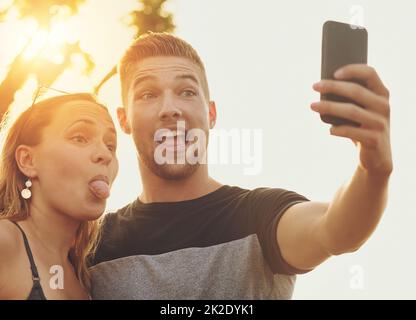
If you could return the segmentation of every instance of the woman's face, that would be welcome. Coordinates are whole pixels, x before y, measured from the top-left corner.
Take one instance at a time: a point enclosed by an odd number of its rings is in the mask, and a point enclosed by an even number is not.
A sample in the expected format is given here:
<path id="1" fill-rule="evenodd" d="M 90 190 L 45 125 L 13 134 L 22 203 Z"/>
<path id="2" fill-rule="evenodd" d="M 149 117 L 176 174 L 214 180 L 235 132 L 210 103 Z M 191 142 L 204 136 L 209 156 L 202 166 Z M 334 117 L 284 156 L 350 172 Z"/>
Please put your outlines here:
<path id="1" fill-rule="evenodd" d="M 92 220 L 97 218 L 104 212 L 109 190 L 118 172 L 118 161 L 116 157 L 116 133 L 113 121 L 105 109 L 89 101 L 80 100 L 66 103 L 59 108 L 49 126 L 44 129 L 41 143 L 33 148 L 34 160 L 34 167 L 37 175 L 32 178 L 32 204 L 42 202 L 52 209 L 79 221 Z"/>

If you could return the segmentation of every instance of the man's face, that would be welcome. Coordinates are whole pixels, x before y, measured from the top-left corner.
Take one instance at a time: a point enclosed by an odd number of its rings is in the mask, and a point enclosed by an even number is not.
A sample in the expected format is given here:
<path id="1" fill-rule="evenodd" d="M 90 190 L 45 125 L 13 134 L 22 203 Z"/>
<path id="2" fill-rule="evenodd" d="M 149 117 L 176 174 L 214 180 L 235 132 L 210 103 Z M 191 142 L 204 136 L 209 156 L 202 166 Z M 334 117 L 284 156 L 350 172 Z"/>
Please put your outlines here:
<path id="1" fill-rule="evenodd" d="M 130 71 L 127 95 L 127 105 L 123 108 L 118 109 L 118 116 L 122 129 L 127 133 L 132 133 L 140 161 L 152 172 L 162 178 L 172 180 L 183 179 L 190 176 L 199 166 L 199 162 L 192 164 L 187 161 L 190 152 L 201 158 L 205 153 L 208 142 L 208 130 L 214 126 L 216 115 L 214 102 L 208 102 L 203 87 L 202 72 L 197 65 L 187 58 L 158 56 L 145 59 L 135 65 Z M 174 155 L 175 162 L 160 164 L 157 157 L 169 155 Z M 205 140 L 199 138 L 194 140 L 192 132 L 199 132 L 205 135 Z M 203 141 L 203 148 L 193 153 L 199 139 L 199 146 Z M 177 137 L 172 136 L 166 137 L 167 128 L 173 135 L 177 133 Z M 185 162 L 179 160 L 185 158 Z M 161 133 L 164 138 L 160 139 Z"/>

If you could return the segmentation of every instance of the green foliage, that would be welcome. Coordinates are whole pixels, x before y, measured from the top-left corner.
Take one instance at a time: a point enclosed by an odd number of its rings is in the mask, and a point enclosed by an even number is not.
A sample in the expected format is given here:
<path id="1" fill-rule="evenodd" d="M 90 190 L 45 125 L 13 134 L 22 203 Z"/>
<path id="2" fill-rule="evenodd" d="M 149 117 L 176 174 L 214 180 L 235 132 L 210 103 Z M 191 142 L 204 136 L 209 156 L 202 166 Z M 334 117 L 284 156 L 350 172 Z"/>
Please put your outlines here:
<path id="1" fill-rule="evenodd" d="M 175 28 L 173 21 L 173 15 L 164 11 L 164 5 L 167 0 L 138 0 L 141 9 L 133 11 L 130 15 L 131 21 L 128 25 L 135 27 L 136 31 L 136 38 L 150 31 L 155 32 L 173 32 Z M 100 82 L 95 88 L 95 93 L 98 94 L 102 86 L 117 73 L 117 67 L 113 66 L 110 71 L 106 74 Z"/>
<path id="2" fill-rule="evenodd" d="M 141 0 L 142 8 L 138 10 L 133 11 L 130 15 L 132 19 L 130 25 L 136 27 L 136 37 L 141 35 L 150 31 L 157 32 L 174 32 L 175 26 L 173 23 L 173 15 L 164 11 L 163 7 L 167 0 Z"/>
<path id="3" fill-rule="evenodd" d="M 15 93 L 22 87 L 30 75 L 35 75 L 38 83 L 49 87 L 71 64 L 71 59 L 73 55 L 80 55 L 84 61 L 86 66 L 84 70 L 85 74 L 89 74 L 94 69 L 94 62 L 91 56 L 80 48 L 79 43 L 64 43 L 61 49 L 63 57 L 62 63 L 57 64 L 42 57 L 40 53 L 29 60 L 23 59 L 23 56 L 32 39 L 30 39 L 25 47 L 15 58 L 9 67 L 8 72 L 0 85 L 0 119 L 2 119 L 9 107 L 13 102 Z M 0 12 L 0 19 L 5 17 L 11 9 L 18 11 L 18 20 L 34 19 L 38 24 L 39 28 L 49 30 L 54 19 L 68 17 L 74 15 L 78 12 L 79 6 L 83 4 L 86 0 L 14 0 L 10 6 Z"/>
<path id="4" fill-rule="evenodd" d="M 13 102 L 15 93 L 22 87 L 30 75 L 35 75 L 38 83 L 47 86 L 51 86 L 67 68 L 71 67 L 71 58 L 75 55 L 80 55 L 84 61 L 86 66 L 83 72 L 88 75 L 94 69 L 94 59 L 80 48 L 79 43 L 64 43 L 61 49 L 63 57 L 62 63 L 57 64 L 44 58 L 41 54 L 36 55 L 30 60 L 22 59 L 26 49 L 32 41 L 31 38 L 24 49 L 15 57 L 14 61 L 10 64 L 8 72 L 3 80 L 0 84 L 0 119 L 2 119 L 9 107 Z M 85 0 L 16 0 L 11 2 L 10 6 L 4 9 L 0 10 L 0 22 L 4 19 L 11 10 L 18 12 L 18 20 L 35 19 L 40 29 L 50 30 L 54 20 L 67 18 L 77 14 L 81 5 L 85 3 Z M 130 25 L 136 29 L 136 37 L 141 35 L 150 31 L 157 32 L 173 32 L 175 28 L 172 14 L 165 12 L 164 7 L 166 0 L 137 0 L 140 9 L 130 12 Z M 97 93 L 103 84 L 117 72 L 114 66 L 96 88 Z M 116 0 L 115 5 L 120 0 Z"/>
<path id="5" fill-rule="evenodd" d="M 32 18 L 36 20 L 41 28 L 49 29 L 52 19 L 58 16 L 69 16 L 74 15 L 78 13 L 79 6 L 83 4 L 86 0 L 15 0 L 9 7 L 1 11 L 0 12 L 0 17 L 4 17 L 11 9 L 17 9 L 20 19 L 25 19 Z"/>

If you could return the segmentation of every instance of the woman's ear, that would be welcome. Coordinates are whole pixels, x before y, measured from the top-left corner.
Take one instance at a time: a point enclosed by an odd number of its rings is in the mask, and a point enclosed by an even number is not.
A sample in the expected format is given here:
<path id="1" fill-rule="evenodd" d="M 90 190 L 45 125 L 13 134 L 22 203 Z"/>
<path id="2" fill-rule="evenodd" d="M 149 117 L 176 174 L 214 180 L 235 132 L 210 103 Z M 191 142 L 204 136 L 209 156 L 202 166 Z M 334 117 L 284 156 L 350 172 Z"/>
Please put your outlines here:
<path id="1" fill-rule="evenodd" d="M 125 134 L 129 134 L 131 133 L 131 129 L 127 119 L 126 109 L 124 107 L 120 107 L 118 108 L 117 109 L 117 115 L 120 126 L 123 132 L 127 133 Z"/>
<path id="2" fill-rule="evenodd" d="M 209 125 L 210 129 L 213 129 L 215 125 L 216 121 L 217 114 L 216 109 L 216 105 L 214 101 L 210 101 L 209 104 Z"/>
<path id="3" fill-rule="evenodd" d="M 34 156 L 34 152 L 33 148 L 25 145 L 21 145 L 19 146 L 18 146 L 15 152 L 15 159 L 17 163 L 17 165 L 20 171 L 26 176 L 30 178 L 34 178 L 37 174 L 37 172 L 35 166 Z"/>

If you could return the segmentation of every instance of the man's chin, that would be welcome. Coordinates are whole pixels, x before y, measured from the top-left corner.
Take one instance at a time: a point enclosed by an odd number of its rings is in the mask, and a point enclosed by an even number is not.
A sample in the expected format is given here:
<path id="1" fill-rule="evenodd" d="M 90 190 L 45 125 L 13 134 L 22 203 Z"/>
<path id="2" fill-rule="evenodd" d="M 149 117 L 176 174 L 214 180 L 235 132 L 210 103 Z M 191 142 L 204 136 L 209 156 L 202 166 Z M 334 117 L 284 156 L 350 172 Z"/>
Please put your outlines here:
<path id="1" fill-rule="evenodd" d="M 196 165 L 184 164 L 170 164 L 158 165 L 154 162 L 154 167 L 149 169 L 151 170 L 151 171 L 160 177 L 167 180 L 180 180 L 185 179 L 189 177 L 197 170 L 198 166 L 196 163 Z"/>
<path id="2" fill-rule="evenodd" d="M 162 164 L 158 164 L 154 157 L 155 151 L 153 149 L 148 152 L 139 152 L 139 161 L 150 171 L 154 174 L 163 179 L 170 180 L 180 180 L 185 179 L 189 177 L 196 172 L 199 167 L 200 167 L 201 163 L 197 162 L 192 164 L 181 158 L 178 160 L 177 155 L 173 158 L 178 161 L 177 163 L 171 162 L 173 163 L 166 162 Z M 139 150 L 143 150 L 145 148 L 139 148 Z"/>

